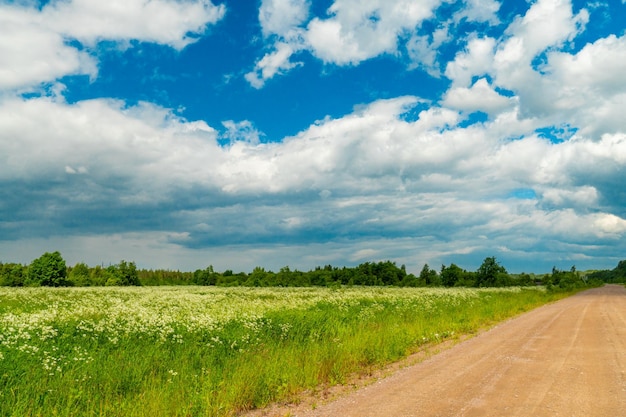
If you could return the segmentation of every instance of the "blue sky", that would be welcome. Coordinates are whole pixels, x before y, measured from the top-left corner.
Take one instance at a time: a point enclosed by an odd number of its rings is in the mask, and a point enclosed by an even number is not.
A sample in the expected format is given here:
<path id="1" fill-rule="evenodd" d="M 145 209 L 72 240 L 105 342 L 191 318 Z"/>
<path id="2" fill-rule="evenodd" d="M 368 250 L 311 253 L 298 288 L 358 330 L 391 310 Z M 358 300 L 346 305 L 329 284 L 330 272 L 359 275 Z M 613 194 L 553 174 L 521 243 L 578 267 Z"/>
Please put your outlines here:
<path id="1" fill-rule="evenodd" d="M 91 265 L 129 260 L 141 267 L 192 270 L 208 266 L 250 272 L 254 267 L 310 269 L 318 265 L 353 265 L 368 261 L 392 260 L 417 274 L 425 262 L 435 268 L 453 263 L 474 271 L 486 256 L 494 256 L 512 272 L 548 272 L 553 268 L 612 268 L 626 256 L 626 5 L 623 1 L 369 0 L 267 0 L 211 1 L 126 0 L 0 1 L 0 261 L 28 263 L 46 251 L 60 250 L 69 265 L 83 261 Z"/>

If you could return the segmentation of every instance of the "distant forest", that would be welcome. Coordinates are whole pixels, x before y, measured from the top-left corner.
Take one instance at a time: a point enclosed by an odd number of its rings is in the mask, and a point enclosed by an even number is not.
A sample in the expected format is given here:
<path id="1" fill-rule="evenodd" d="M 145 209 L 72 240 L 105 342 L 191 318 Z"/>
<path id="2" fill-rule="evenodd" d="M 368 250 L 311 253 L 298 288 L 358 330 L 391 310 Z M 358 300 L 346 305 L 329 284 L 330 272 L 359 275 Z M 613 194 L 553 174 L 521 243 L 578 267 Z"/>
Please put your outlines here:
<path id="1" fill-rule="evenodd" d="M 276 272 L 257 267 L 251 273 L 227 271 L 218 272 L 211 266 L 191 272 L 167 270 L 138 269 L 134 262 L 121 261 L 116 265 L 90 267 L 82 262 L 69 267 L 58 251 L 44 254 L 27 265 L 0 262 L 0 286 L 121 286 L 200 285 L 208 286 L 295 287 L 324 286 L 328 287 L 351 286 L 446 287 L 492 287 L 544 285 L 551 289 L 568 289 L 600 285 L 604 283 L 626 283 L 626 260 L 621 261 L 613 270 L 590 271 L 582 272 L 573 267 L 565 271 L 554 268 L 551 273 L 538 275 L 525 273 L 511 274 L 493 257 L 487 257 L 476 271 L 467 271 L 453 263 L 436 270 L 425 264 L 418 276 L 407 272 L 404 265 L 398 267 L 393 261 L 366 262 L 354 267 L 321 266 L 306 272 L 290 269 L 287 265 Z"/>

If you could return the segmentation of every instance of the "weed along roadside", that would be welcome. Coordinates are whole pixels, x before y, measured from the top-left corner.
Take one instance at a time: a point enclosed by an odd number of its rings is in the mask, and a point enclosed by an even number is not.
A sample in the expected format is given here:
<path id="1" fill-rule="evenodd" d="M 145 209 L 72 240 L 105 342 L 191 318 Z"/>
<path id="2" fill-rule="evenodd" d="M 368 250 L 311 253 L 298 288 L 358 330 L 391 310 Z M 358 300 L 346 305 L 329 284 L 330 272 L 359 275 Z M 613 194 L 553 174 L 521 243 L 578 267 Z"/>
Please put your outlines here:
<path id="1" fill-rule="evenodd" d="M 149 416 L 228 416 L 279 401 L 295 401 L 301 392 L 325 385 L 340 384 L 356 373 L 367 372 L 413 353 L 426 343 L 438 342 L 471 332 L 567 295 L 546 291 L 543 287 L 474 289 L 353 287 L 349 288 L 226 288 L 186 287 L 22 288 L 0 288 L 0 416 L 50 415 Z"/>

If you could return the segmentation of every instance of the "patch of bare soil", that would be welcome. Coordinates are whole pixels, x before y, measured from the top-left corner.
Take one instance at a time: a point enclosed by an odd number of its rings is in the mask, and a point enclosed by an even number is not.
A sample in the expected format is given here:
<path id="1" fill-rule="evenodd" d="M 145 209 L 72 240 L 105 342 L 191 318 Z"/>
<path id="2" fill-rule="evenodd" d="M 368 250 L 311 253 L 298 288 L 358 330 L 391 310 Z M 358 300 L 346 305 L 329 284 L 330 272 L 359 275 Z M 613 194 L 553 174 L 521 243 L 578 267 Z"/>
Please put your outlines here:
<path id="1" fill-rule="evenodd" d="M 325 389 L 303 396 L 298 404 L 274 406 L 247 414 L 254 417 L 327 417 L 494 416 L 626 416 L 626 287 L 615 285 L 608 285 L 601 288 L 592 289 L 524 314 L 469 339 L 432 346 L 406 360 L 340 387 Z"/>

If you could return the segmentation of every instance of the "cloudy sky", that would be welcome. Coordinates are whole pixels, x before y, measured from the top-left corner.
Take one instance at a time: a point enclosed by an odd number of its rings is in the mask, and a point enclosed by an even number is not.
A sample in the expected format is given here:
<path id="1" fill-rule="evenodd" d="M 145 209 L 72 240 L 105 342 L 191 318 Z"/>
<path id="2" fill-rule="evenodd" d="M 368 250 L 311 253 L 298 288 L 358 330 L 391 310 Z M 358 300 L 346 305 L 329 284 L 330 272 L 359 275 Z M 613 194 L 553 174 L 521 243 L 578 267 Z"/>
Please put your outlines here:
<path id="1" fill-rule="evenodd" d="M 307 270 L 318 265 L 350 266 L 368 261 L 391 260 L 418 274 L 425 262 L 435 268 L 452 263 L 474 271 L 486 256 L 494 256 L 511 272 L 548 272 L 553 268 L 613 268 L 626 254 L 626 1 L 368 0 L 0 0 L 0 261 L 29 263 L 44 252 L 59 250 L 70 265 L 82 261 L 92 265 L 134 260 L 139 267 L 192 270 L 212 265 L 219 270 L 251 271 L 256 265 L 276 270 L 283 266 Z"/>

